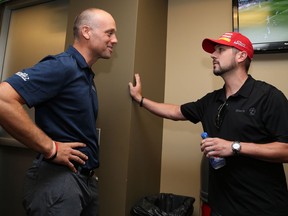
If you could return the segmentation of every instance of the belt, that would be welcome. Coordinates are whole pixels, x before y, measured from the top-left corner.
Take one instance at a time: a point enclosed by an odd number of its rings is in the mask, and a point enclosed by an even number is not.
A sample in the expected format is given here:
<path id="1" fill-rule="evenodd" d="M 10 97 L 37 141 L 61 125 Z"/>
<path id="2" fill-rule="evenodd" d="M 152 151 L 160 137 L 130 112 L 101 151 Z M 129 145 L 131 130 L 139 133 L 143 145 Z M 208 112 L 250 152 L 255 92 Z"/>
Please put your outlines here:
<path id="1" fill-rule="evenodd" d="M 94 174 L 95 173 L 93 169 L 88 169 L 84 168 L 79 164 L 74 162 L 74 164 L 73 162 L 74 166 L 79 174 L 89 177 L 92 177 Z M 45 161 L 49 163 L 50 163 L 52 162 L 44 158 L 42 154 L 40 154 L 37 156 L 37 160 L 38 159 Z"/>
<path id="2" fill-rule="evenodd" d="M 85 176 L 90 177 L 92 177 L 94 174 L 95 173 L 93 169 L 89 169 L 83 168 L 80 164 L 76 163 L 73 163 L 75 168 L 76 168 L 78 173 Z"/>
<path id="3" fill-rule="evenodd" d="M 80 167 L 80 168 L 77 169 L 79 174 L 89 177 L 92 177 L 94 174 L 94 170 L 86 169 Z"/>

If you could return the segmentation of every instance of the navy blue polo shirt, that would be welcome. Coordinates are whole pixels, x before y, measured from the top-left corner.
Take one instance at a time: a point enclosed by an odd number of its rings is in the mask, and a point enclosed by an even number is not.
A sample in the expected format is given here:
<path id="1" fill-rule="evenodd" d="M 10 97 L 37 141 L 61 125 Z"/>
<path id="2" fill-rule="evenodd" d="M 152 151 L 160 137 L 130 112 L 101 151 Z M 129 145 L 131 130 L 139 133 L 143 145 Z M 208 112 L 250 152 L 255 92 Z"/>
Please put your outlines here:
<path id="1" fill-rule="evenodd" d="M 99 152 L 99 147 L 97 142 L 96 123 L 98 108 L 98 102 L 96 90 L 93 80 L 94 74 L 83 57 L 74 47 L 70 46 L 65 52 L 52 56 L 47 56 L 31 68 L 27 68 L 15 74 L 6 80 L 21 96 L 29 107 L 35 107 L 35 123 L 50 137 L 55 141 L 66 142 L 82 142 L 86 144 L 85 148 L 78 149 L 89 157 L 84 168 L 92 169 L 97 168 L 99 164 L 98 156 Z"/>
<path id="2" fill-rule="evenodd" d="M 235 95 L 231 96 L 226 100 L 224 88 L 212 92 L 195 102 L 186 103 L 181 106 L 181 112 L 187 119 L 194 123 L 201 122 L 204 130 L 212 137 L 217 137 L 232 141 L 249 142 L 257 143 L 260 145 L 267 143 L 276 141 L 288 143 L 288 104 L 287 99 L 284 94 L 273 86 L 261 81 L 256 81 L 250 75 L 245 83 Z M 209 167 L 209 185 L 208 200 L 211 207 L 222 215 L 237 216 L 265 215 L 266 216 L 288 216 L 288 194 L 284 170 L 282 163 L 272 163 L 240 155 L 238 156 L 226 157 L 226 166 L 217 170 Z M 221 125 L 217 128 L 216 118 L 220 105 L 226 103 L 225 110 L 222 110 Z"/>

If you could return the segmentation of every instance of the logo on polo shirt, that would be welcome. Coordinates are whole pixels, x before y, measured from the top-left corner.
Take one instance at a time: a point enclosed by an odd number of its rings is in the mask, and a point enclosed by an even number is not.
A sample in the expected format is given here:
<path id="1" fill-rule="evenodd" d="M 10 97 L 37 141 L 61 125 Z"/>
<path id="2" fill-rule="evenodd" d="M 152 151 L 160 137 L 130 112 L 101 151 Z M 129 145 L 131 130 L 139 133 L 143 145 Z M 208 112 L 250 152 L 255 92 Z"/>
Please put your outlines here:
<path id="1" fill-rule="evenodd" d="M 254 116 L 256 113 L 256 109 L 253 107 L 249 109 L 249 114 L 250 116 Z"/>
<path id="2" fill-rule="evenodd" d="M 29 80 L 29 78 L 28 74 L 20 71 L 15 74 L 17 75 L 23 79 L 25 81 Z"/>

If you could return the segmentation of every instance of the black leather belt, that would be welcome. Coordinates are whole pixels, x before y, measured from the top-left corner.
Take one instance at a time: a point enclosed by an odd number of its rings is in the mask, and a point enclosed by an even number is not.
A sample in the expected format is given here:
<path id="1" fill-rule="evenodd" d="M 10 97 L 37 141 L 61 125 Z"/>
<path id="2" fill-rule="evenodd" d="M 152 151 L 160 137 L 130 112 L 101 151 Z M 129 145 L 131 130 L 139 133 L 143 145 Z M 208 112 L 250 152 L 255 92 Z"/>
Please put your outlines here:
<path id="1" fill-rule="evenodd" d="M 90 177 L 92 177 L 94 174 L 95 173 L 93 169 L 89 169 L 83 168 L 80 164 L 76 163 L 73 163 L 75 168 L 76 168 L 78 173 L 85 176 Z"/>
<path id="2" fill-rule="evenodd" d="M 94 174 L 94 170 L 86 169 L 82 168 L 78 168 L 78 172 L 82 175 L 89 177 L 92 177 Z"/>

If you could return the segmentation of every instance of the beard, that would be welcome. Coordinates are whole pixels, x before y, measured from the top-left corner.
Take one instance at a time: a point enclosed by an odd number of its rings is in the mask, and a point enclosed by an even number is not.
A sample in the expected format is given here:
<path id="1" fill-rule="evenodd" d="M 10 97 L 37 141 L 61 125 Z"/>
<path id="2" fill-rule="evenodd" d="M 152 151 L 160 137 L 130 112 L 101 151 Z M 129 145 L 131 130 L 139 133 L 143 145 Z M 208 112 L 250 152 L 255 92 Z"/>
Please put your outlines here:
<path id="1" fill-rule="evenodd" d="M 213 62 L 214 67 L 213 70 L 214 75 L 219 76 L 221 76 L 229 72 L 234 70 L 236 67 L 236 62 L 232 62 L 232 60 L 229 65 L 225 66 L 221 66 L 219 62 L 217 61 L 218 62 Z"/>

